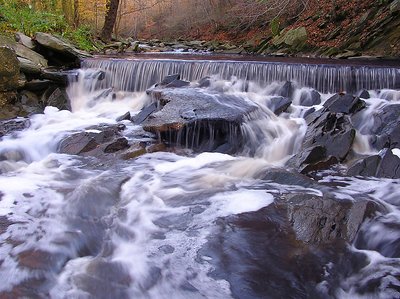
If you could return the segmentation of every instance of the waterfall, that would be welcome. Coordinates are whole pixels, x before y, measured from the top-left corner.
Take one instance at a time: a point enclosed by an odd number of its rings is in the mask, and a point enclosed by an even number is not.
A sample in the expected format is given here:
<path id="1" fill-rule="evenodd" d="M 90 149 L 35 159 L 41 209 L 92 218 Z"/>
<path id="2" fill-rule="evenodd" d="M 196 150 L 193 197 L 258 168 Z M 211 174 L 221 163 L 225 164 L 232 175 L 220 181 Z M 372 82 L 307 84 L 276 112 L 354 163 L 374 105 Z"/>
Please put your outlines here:
<path id="1" fill-rule="evenodd" d="M 299 87 L 312 87 L 323 93 L 331 93 L 344 91 L 351 92 L 356 92 L 363 89 L 369 90 L 387 88 L 396 89 L 400 88 L 400 68 L 392 67 L 361 66 L 353 65 L 313 64 L 268 62 L 250 61 L 192 60 L 156 59 L 108 59 L 94 58 L 84 60 L 82 64 L 83 68 L 89 68 L 100 69 L 106 72 L 106 79 L 102 82 L 103 88 L 112 87 L 119 90 L 134 91 L 143 91 L 155 83 L 160 82 L 163 77 L 170 74 L 180 74 L 183 80 L 195 81 L 211 75 L 219 75 L 221 79 L 229 80 L 234 77 L 264 85 L 277 81 L 295 81 Z"/>

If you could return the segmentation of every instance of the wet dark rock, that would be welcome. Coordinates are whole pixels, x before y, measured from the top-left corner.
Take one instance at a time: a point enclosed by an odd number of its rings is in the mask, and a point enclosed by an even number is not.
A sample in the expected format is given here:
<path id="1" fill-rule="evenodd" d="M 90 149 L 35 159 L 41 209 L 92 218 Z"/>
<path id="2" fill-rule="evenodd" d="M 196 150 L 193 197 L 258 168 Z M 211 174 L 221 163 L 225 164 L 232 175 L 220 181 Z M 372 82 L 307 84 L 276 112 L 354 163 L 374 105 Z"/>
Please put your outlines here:
<path id="1" fill-rule="evenodd" d="M 149 116 L 151 114 L 156 111 L 157 111 L 157 103 L 153 103 L 145 107 L 136 115 L 131 118 L 131 120 L 133 123 L 138 125 L 144 122 Z"/>
<path id="2" fill-rule="evenodd" d="M 50 95 L 47 99 L 43 100 L 46 105 L 47 106 L 51 106 L 56 107 L 61 110 L 71 110 L 69 98 L 65 88 L 56 88 Z"/>
<path id="3" fill-rule="evenodd" d="M 233 146 L 240 146 L 241 142 L 241 134 L 240 125 L 246 116 L 258 109 L 258 107 L 247 102 L 241 98 L 229 95 L 219 94 L 207 94 L 196 89 L 192 88 L 182 88 L 178 89 L 166 88 L 151 90 L 151 94 L 157 101 L 158 110 L 149 114 L 142 124 L 144 129 L 147 131 L 155 133 L 164 141 L 170 144 L 180 144 L 198 150 L 214 150 L 223 144 L 227 143 Z"/>
<path id="4" fill-rule="evenodd" d="M 356 132 L 351 123 L 350 118 L 346 115 L 339 113 L 332 113 L 325 111 L 318 111 L 308 116 L 308 128 L 302 146 L 300 153 L 294 156 L 287 164 L 297 167 L 303 174 L 312 171 L 326 169 L 333 165 L 345 160 L 351 149 L 353 144 Z"/>
<path id="5" fill-rule="evenodd" d="M 29 127 L 30 123 L 29 119 L 23 118 L 17 118 L 15 119 L 0 121 L 0 137 L 7 135 L 15 131 L 20 131 L 25 129 Z"/>
<path id="6" fill-rule="evenodd" d="M 287 98 L 291 98 L 293 94 L 293 88 L 294 90 L 292 83 L 289 81 L 287 81 L 282 87 L 281 86 L 277 92 L 277 95 Z"/>
<path id="7" fill-rule="evenodd" d="M 131 115 L 129 111 L 124 114 L 118 117 L 118 118 L 115 120 L 119 122 L 125 120 L 129 120 L 131 119 Z"/>
<path id="8" fill-rule="evenodd" d="M 365 99 L 369 99 L 370 97 L 370 95 L 368 91 L 364 89 L 362 90 L 361 90 L 357 93 L 357 97 Z"/>
<path id="9" fill-rule="evenodd" d="M 300 172 L 305 174 L 308 173 L 315 171 L 318 171 L 328 169 L 332 166 L 337 164 L 339 163 L 338 159 L 334 156 L 330 156 L 322 160 L 318 161 L 314 163 L 307 164 L 300 168 Z"/>
<path id="10" fill-rule="evenodd" d="M 288 218 L 298 239 L 308 243 L 329 243 L 338 241 L 340 239 L 349 242 L 353 241 L 360 226 L 365 218 L 369 215 L 370 211 L 367 200 L 360 201 L 344 200 L 336 199 L 330 196 L 319 196 L 307 194 L 289 194 L 285 196 L 286 202 L 279 202 L 278 205 L 282 204 L 286 206 Z"/>
<path id="11" fill-rule="evenodd" d="M 161 82 L 155 85 L 155 87 L 159 87 L 174 88 L 184 87 L 190 85 L 190 82 L 180 80 L 180 76 L 179 74 L 175 74 L 173 75 L 169 75 L 165 77 L 164 78 Z"/>
<path id="12" fill-rule="evenodd" d="M 269 181 L 283 185 L 296 186 L 300 186 L 305 188 L 316 187 L 320 188 L 322 186 L 318 186 L 318 183 L 310 178 L 302 174 L 295 172 L 291 172 L 284 169 L 268 169 L 266 173 L 257 178 L 265 181 Z"/>
<path id="13" fill-rule="evenodd" d="M 373 126 L 367 131 L 365 130 L 361 132 L 373 135 L 372 144 L 375 149 L 380 150 L 384 148 L 393 148 L 400 147 L 400 104 L 392 104 L 384 107 L 373 115 Z M 361 115 L 358 119 L 356 114 L 354 121 L 357 125 L 362 121 Z"/>
<path id="14" fill-rule="evenodd" d="M 38 97 L 35 93 L 28 91 L 22 91 L 19 95 L 19 100 L 21 104 L 24 109 L 29 115 L 34 114 L 41 113 L 43 112 L 43 108 Z"/>
<path id="15" fill-rule="evenodd" d="M 41 73 L 41 78 L 50 80 L 56 83 L 60 86 L 60 85 L 64 87 L 67 86 L 68 82 L 68 77 L 69 73 L 64 71 L 61 71 L 53 69 L 43 69 Z"/>
<path id="16" fill-rule="evenodd" d="M 309 107 L 310 106 L 319 105 L 321 102 L 321 97 L 319 92 L 313 89 L 311 90 L 306 90 L 301 93 L 300 100 L 300 105 Z"/>
<path id="17" fill-rule="evenodd" d="M 289 108 L 292 103 L 292 101 L 288 98 L 282 96 L 276 97 L 271 98 L 269 103 L 267 107 L 277 115 L 279 115 L 284 112 Z"/>
<path id="18" fill-rule="evenodd" d="M 386 178 L 390 178 L 395 179 L 400 178 L 400 158 L 392 153 L 391 149 L 384 149 L 377 155 L 370 156 L 366 158 L 360 160 L 353 164 L 348 170 L 347 174 L 353 176 L 377 177 Z"/>
<path id="19" fill-rule="evenodd" d="M 26 90 L 33 91 L 43 91 L 47 89 L 52 82 L 49 80 L 45 80 L 36 79 L 26 82 L 24 87 Z"/>
<path id="20" fill-rule="evenodd" d="M 114 153 L 126 148 L 129 147 L 128 142 L 125 138 L 120 135 L 119 130 L 117 126 L 97 126 L 86 129 L 86 131 L 75 133 L 62 140 L 59 145 L 58 152 L 68 154 L 75 155 L 94 156 L 99 157 L 105 154 Z"/>
<path id="21" fill-rule="evenodd" d="M 211 77 L 205 77 L 198 81 L 198 87 L 203 88 L 209 87 L 211 83 L 210 78 Z"/>
<path id="22" fill-rule="evenodd" d="M 340 93 L 333 96 L 326 101 L 323 105 L 325 107 L 331 112 L 337 113 L 341 113 L 350 114 L 359 111 L 365 107 L 365 102 L 354 96 L 350 94 L 344 94 Z"/>

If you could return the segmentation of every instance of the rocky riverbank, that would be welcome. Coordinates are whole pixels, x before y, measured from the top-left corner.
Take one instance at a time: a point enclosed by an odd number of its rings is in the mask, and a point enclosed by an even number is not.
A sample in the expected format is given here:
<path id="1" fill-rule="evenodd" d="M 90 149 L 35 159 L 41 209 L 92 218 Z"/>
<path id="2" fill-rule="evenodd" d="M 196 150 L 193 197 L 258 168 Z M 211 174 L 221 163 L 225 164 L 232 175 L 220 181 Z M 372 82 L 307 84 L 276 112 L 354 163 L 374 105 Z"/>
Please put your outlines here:
<path id="1" fill-rule="evenodd" d="M 24 117 L 36 113 L 41 113 L 46 106 L 54 106 L 60 109 L 66 109 L 69 105 L 66 89 L 69 74 L 68 70 L 79 67 L 81 59 L 90 55 L 77 49 L 69 43 L 49 34 L 43 33 L 36 33 L 35 38 L 33 39 L 20 33 L 16 33 L 15 40 L 0 35 L 0 119 L 9 119 L 18 116 Z"/>

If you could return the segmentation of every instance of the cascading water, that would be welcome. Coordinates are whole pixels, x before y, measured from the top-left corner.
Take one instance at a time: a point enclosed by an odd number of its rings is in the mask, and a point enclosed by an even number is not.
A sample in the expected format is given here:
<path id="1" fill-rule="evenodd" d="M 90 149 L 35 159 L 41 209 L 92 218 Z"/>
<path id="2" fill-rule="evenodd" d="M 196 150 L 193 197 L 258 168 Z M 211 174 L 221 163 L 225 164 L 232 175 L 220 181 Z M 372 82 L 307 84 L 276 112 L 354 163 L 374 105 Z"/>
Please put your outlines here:
<path id="1" fill-rule="evenodd" d="M 143 91 L 153 84 L 159 82 L 166 76 L 172 74 L 181 74 L 182 78 L 189 81 L 199 80 L 209 75 L 218 74 L 222 79 L 229 80 L 232 76 L 251 82 L 255 82 L 264 86 L 276 81 L 295 81 L 302 87 L 312 87 L 323 93 L 344 91 L 351 92 L 356 92 L 363 89 L 378 89 L 389 88 L 396 89 L 400 88 L 400 68 L 382 67 L 356 66 L 320 64 L 315 65 L 296 63 L 248 62 L 196 60 L 179 60 L 163 59 L 155 60 L 97 59 L 86 59 L 83 63 L 84 68 L 100 69 L 106 71 L 106 79 L 100 83 L 101 87 L 113 87 L 118 90 Z"/>
<path id="2" fill-rule="evenodd" d="M 79 70 L 69 86 L 72 113 L 47 106 L 45 113 L 30 118 L 30 127 L 0 138 L 0 149 L 0 297 L 9 298 L 346 298 L 396 298 L 400 296 L 400 223 L 399 180 L 343 176 L 340 169 L 319 172 L 314 181 L 285 169 L 286 162 L 300 150 L 307 127 L 305 116 L 312 110 L 319 110 L 332 92 L 349 89 L 383 89 L 370 91 L 371 97 L 358 119 L 355 151 L 363 154 L 377 152 L 370 146 L 377 110 L 399 104 L 399 69 L 393 68 L 315 66 L 234 62 L 98 60 L 84 60 L 84 69 Z M 213 152 L 194 153 L 188 149 L 147 153 L 125 160 L 112 156 L 69 155 L 59 153 L 60 142 L 69 136 L 82 131 L 88 134 L 99 132 L 98 125 L 116 125 L 116 118 L 129 111 L 134 115 L 153 100 L 143 91 L 170 73 L 181 73 L 183 78 L 192 81 L 211 75 L 210 85 L 201 90 L 207 94 L 242 98 L 259 107 L 257 113 L 248 116 L 240 127 L 245 144 L 235 155 Z M 331 199 L 351 203 L 367 200 L 374 209 L 363 222 L 352 243 L 341 241 L 325 244 L 300 241 L 291 228 L 296 219 L 286 219 L 287 208 L 282 206 L 283 199 L 297 197 Z M 271 111 L 271 102 L 284 81 L 297 80 L 290 109 L 277 116 Z M 126 127 L 123 133 L 131 145 L 155 139 L 128 120 L 122 120 Z M 317 91 L 309 87 L 317 89 L 322 102 L 312 107 L 300 105 L 311 98 Z"/>

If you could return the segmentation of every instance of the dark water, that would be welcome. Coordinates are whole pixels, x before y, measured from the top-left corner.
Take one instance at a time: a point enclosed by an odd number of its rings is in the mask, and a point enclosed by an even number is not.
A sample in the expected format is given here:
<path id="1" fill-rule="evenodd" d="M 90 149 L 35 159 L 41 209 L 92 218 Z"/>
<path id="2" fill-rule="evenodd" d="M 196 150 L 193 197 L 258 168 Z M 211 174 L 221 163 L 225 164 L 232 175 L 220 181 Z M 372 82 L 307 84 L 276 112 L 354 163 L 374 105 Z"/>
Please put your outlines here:
<path id="1" fill-rule="evenodd" d="M 345 165 L 317 174 L 313 180 L 289 171 L 284 167 L 292 155 L 298 152 L 307 127 L 303 116 L 309 108 L 300 105 L 300 99 L 311 94 L 310 87 L 317 88 L 324 102 L 336 90 L 370 89 L 371 99 L 365 99 L 368 107 L 361 119 L 354 150 L 363 154 L 375 152 L 368 144 L 369 128 L 375 112 L 386 106 L 397 105 L 400 100 L 399 68 L 353 65 L 347 66 L 252 62 L 96 59 L 85 61 L 78 80 L 70 84 L 69 91 L 73 112 L 47 107 L 44 114 L 31 116 L 31 127 L 0 139 L 0 298 L 321 298 L 400 298 L 400 181 L 395 179 L 353 178 L 344 176 Z M 116 124 L 115 119 L 126 112 L 136 113 L 151 100 L 143 91 L 169 73 L 181 73 L 184 79 L 193 80 L 212 75 L 211 85 L 203 91 L 244 98 L 259 106 L 263 113 L 245 122 L 241 127 L 248 149 L 231 155 L 218 153 L 193 153 L 190 149 L 150 153 L 126 161 L 114 156 L 99 158 L 61 154 L 57 152 L 60 141 L 75 132 L 97 133 L 96 124 Z M 364 222 L 349 243 L 338 235 L 331 239 L 303 241 L 302 224 L 289 217 L 295 198 L 343 203 L 350 210 L 358 204 L 367 202 Z M 286 80 L 295 80 L 292 109 L 276 118 L 266 106 Z M 127 127 L 123 133 L 132 145 L 138 142 L 150 142 L 153 137 L 128 121 L 122 121 Z M 98 81 L 98 68 L 106 72 L 106 79 Z M 393 149 L 394 154 L 400 154 L 400 149 Z"/>

